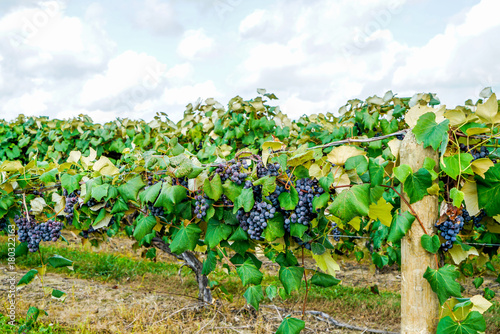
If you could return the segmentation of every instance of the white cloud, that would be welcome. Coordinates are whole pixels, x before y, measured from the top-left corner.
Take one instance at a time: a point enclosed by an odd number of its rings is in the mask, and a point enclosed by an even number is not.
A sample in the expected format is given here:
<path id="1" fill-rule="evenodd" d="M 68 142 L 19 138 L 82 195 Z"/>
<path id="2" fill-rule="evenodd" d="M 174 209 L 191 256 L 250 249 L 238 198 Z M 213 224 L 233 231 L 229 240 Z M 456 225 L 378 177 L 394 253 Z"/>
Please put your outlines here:
<path id="1" fill-rule="evenodd" d="M 153 57 L 143 53 L 138 54 L 137 52 L 129 50 L 110 60 L 108 64 L 107 69 L 104 73 L 100 73 L 91 78 L 84 84 L 80 99 L 81 105 L 91 105 L 98 101 L 116 97 L 122 93 L 132 89 L 131 93 L 141 100 L 147 97 L 151 91 L 155 90 L 162 82 L 165 78 L 166 66 Z M 144 98 L 140 97 L 144 94 Z"/>
<path id="2" fill-rule="evenodd" d="M 141 7 L 138 11 L 136 17 L 136 23 L 141 27 L 150 30 L 156 34 L 165 35 L 177 35 L 184 30 L 178 20 L 178 14 L 171 2 L 163 2 L 159 0 L 147 0 L 145 1 L 140 1 L 139 3 Z"/>
<path id="3" fill-rule="evenodd" d="M 189 30 L 185 32 L 179 44 L 177 49 L 177 53 L 184 58 L 191 60 L 200 57 L 207 56 L 211 52 L 214 45 L 214 39 L 210 38 L 205 34 L 204 29 L 201 28 L 196 30 Z"/>

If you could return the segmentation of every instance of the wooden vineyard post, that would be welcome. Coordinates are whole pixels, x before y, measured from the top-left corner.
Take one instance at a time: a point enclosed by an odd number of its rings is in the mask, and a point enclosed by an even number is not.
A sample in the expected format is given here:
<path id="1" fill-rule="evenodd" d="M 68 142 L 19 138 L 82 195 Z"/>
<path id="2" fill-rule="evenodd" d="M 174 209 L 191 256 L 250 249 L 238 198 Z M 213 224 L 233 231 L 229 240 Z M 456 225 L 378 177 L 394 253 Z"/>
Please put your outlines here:
<path id="1" fill-rule="evenodd" d="M 421 238 L 425 233 L 416 218 L 411 228 L 401 242 L 401 333 L 435 333 L 438 321 L 438 315 L 439 305 L 437 295 L 432 290 L 430 285 L 423 276 L 427 268 L 437 269 L 437 262 L 434 254 L 427 252 L 421 245 Z M 430 147 L 424 149 L 422 144 L 418 144 L 413 133 L 409 131 L 402 142 L 400 152 L 400 163 L 410 165 L 414 173 L 423 167 L 424 159 L 428 157 L 438 162 L 438 153 Z M 439 215 L 438 197 L 428 195 L 421 200 L 410 205 L 420 219 L 428 234 L 434 234 L 434 225 Z M 402 211 L 409 211 L 408 205 L 401 201 Z M 408 197 L 404 194 L 405 198 L 409 201 Z"/>

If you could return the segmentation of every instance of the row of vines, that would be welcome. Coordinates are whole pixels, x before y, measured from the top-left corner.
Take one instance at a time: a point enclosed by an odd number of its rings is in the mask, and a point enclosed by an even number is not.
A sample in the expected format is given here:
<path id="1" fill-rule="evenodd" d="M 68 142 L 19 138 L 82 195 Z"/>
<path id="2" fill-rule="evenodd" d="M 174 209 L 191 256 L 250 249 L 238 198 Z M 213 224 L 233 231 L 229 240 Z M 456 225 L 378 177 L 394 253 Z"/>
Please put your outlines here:
<path id="1" fill-rule="evenodd" d="M 339 257 L 371 260 L 378 268 L 401 263 L 401 240 L 418 220 L 410 206 L 428 196 L 437 196 L 441 204 L 440 215 L 434 230 L 421 237 L 422 248 L 435 255 L 439 268 L 428 268 L 424 276 L 438 297 L 440 306 L 438 333 L 462 332 L 476 333 L 485 331 L 484 314 L 496 292 L 486 287 L 482 295 L 464 299 L 458 277 L 473 277 L 477 289 L 483 284 L 483 275 L 499 275 L 492 261 L 499 258 L 500 230 L 500 171 L 498 141 L 500 118 L 496 96 L 489 90 L 483 90 L 483 99 L 447 110 L 433 94 L 418 94 L 411 98 L 400 98 L 388 91 L 382 98 L 375 96 L 364 100 L 351 100 L 335 114 L 316 114 L 292 120 L 277 108 L 267 104 L 275 95 L 259 90 L 259 96 L 251 100 L 234 97 L 226 107 L 209 98 L 204 104 L 188 105 L 182 120 L 175 124 L 163 113 L 150 122 L 122 119 L 99 125 L 86 116 L 64 121 L 20 116 L 12 122 L 0 122 L 0 216 L 3 226 L 15 223 L 19 243 L 15 253 L 38 252 L 40 243 L 61 240 L 61 229 L 70 225 L 81 231 L 80 236 L 96 245 L 123 230 L 137 241 L 134 247 L 143 247 L 145 256 L 154 256 L 159 249 L 179 258 L 195 271 L 199 285 L 201 302 L 212 303 L 212 289 L 219 289 L 224 295 L 224 283 L 210 281 L 210 274 L 218 265 L 237 273 L 246 289 L 244 297 L 256 310 L 264 299 L 287 298 L 304 284 L 327 287 L 341 283 L 335 276 Z M 426 159 L 419 171 L 400 163 L 399 151 L 405 135 L 439 153 L 439 161 Z M 280 267 L 278 274 L 281 285 L 262 285 L 262 263 L 256 255 L 257 249 Z M 70 266 L 71 260 L 54 257 L 51 262 L 27 273 L 18 284 L 19 289 L 42 273 L 45 265 Z M 305 326 L 304 321 L 288 315 L 278 329 L 277 333 L 299 333 Z M 304 265 L 304 256 L 311 256 L 316 262 L 314 269 Z M 48 289 L 54 297 L 64 299 L 65 292 Z M 408 205 L 410 211 L 401 211 L 402 202 Z M 356 236 L 369 236 L 369 242 L 362 241 Z"/>

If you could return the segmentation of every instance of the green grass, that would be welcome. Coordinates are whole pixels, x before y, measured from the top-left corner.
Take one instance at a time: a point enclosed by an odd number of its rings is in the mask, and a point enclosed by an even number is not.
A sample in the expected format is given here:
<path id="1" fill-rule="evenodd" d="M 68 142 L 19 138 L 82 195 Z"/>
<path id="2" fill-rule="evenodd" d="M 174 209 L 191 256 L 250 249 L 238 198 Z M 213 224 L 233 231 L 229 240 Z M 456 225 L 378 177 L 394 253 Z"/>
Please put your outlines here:
<path id="1" fill-rule="evenodd" d="M 58 334 L 63 334 L 68 333 L 68 329 L 61 326 L 57 324 L 49 324 L 37 323 L 33 325 L 33 328 L 28 332 L 31 333 Z M 0 313 L 0 333 L 5 334 L 18 334 L 19 327 L 26 323 L 26 319 L 16 319 L 17 325 L 13 326 L 9 324 L 10 319 L 6 316 Z"/>
<path id="2" fill-rule="evenodd" d="M 48 258 L 56 254 L 64 257 L 70 260 L 74 261 L 74 273 L 65 268 L 53 268 L 47 265 L 47 271 L 67 274 L 86 279 L 100 279 L 104 281 L 111 281 L 109 280 L 121 281 L 128 278 L 132 279 L 136 277 L 140 277 L 147 273 L 157 274 L 164 277 L 168 277 L 177 274 L 180 265 L 162 262 L 153 262 L 149 260 L 136 260 L 120 255 L 105 253 L 94 253 L 82 250 L 68 249 L 63 247 L 43 246 L 40 249 L 43 255 L 43 262 L 47 263 Z M 16 258 L 16 265 L 20 268 L 30 269 L 35 268 L 41 265 L 39 253 L 28 253 L 27 255 L 21 256 Z M 7 258 L 7 244 L 0 245 L 0 261 L 5 262 Z M 182 275 L 189 275 L 189 269 L 183 268 Z"/>

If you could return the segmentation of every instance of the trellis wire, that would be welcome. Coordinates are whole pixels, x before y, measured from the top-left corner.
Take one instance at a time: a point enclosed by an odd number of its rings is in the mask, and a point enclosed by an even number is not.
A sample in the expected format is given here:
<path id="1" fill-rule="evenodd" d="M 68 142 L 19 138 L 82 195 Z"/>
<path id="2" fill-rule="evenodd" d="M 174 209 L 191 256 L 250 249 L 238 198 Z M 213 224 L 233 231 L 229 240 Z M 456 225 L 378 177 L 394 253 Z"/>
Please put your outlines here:
<path id="1" fill-rule="evenodd" d="M 331 237 L 342 237 L 356 239 L 370 239 L 370 237 L 360 236 L 341 235 L 328 235 Z M 470 245 L 485 246 L 496 247 L 500 247 L 500 244 L 496 244 L 478 243 L 471 243 L 463 242 L 463 244 Z"/>

